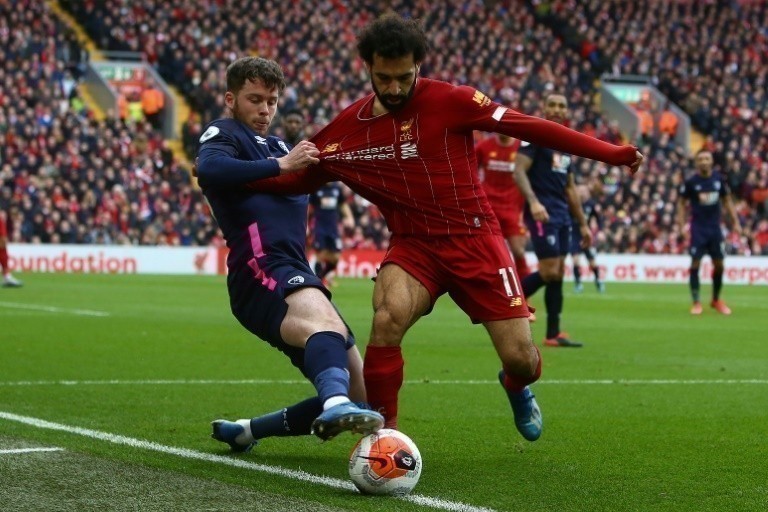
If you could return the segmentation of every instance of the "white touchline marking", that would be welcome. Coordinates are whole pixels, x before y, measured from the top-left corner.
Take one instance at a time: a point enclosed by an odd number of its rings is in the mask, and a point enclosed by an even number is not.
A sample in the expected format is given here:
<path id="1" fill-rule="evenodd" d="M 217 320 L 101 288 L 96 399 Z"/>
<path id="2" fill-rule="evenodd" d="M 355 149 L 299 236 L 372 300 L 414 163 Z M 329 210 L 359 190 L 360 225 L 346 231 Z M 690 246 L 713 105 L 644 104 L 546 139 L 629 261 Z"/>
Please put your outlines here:
<path id="1" fill-rule="evenodd" d="M 0 386 L 36 386 L 123 385 L 292 385 L 310 384 L 304 380 L 256 379 L 226 380 L 207 379 L 185 380 L 156 379 L 156 380 L 56 380 L 30 381 L 16 381 L 0 382 Z M 596 379 L 554 379 L 538 381 L 532 385 L 680 385 L 768 385 L 768 379 Z M 406 380 L 405 385 L 498 385 L 498 380 L 437 380 L 423 379 L 421 380 Z"/>
<path id="2" fill-rule="evenodd" d="M 48 452 L 63 451 L 63 448 L 55 447 L 48 448 L 33 448 L 11 449 L 0 449 L 0 454 L 18 454 L 22 453 L 43 452 Z"/>
<path id="3" fill-rule="evenodd" d="M 167 454 L 185 458 L 221 464 L 234 467 L 256 471 L 354 492 L 358 492 L 351 482 L 330 477 L 314 475 L 300 470 L 295 470 L 251 462 L 238 458 L 211 454 L 184 448 L 178 448 L 164 445 L 157 443 L 99 431 L 56 423 L 36 418 L 0 411 L 0 418 L 25 424 L 40 428 L 66 432 L 104 441 Z M 411 495 L 399 498 L 421 505 L 453 512 L 496 512 L 495 510 L 442 499 L 418 495 Z"/>
<path id="4" fill-rule="evenodd" d="M 88 316 L 103 317 L 110 316 L 110 313 L 104 311 L 66 308 L 33 304 L 28 304 L 8 302 L 0 302 L 0 307 L 3 307 L 13 309 L 40 311 L 52 313 L 59 313 L 72 314 L 82 316 Z"/>

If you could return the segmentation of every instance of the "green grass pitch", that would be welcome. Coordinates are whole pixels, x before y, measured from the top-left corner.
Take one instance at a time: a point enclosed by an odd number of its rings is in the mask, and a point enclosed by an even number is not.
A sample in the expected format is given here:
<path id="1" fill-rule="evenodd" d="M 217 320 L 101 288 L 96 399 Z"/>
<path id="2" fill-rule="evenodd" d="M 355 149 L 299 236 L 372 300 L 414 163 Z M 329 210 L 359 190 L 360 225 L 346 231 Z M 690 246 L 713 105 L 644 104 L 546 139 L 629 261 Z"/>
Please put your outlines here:
<path id="1" fill-rule="evenodd" d="M 563 328 L 586 345 L 581 349 L 543 348 L 543 378 L 533 386 L 544 415 L 544 434 L 535 444 L 524 441 L 515 430 L 509 407 L 496 379 L 499 364 L 483 327 L 473 326 L 446 296 L 410 331 L 403 344 L 406 380 L 400 396 L 400 428 L 417 442 L 424 459 L 424 471 L 414 493 L 426 499 L 424 503 L 362 496 L 346 488 L 297 480 L 294 473 L 263 472 L 259 467 L 298 470 L 335 481 L 347 481 L 346 460 L 356 438 L 347 434 L 324 444 L 312 437 L 266 439 L 251 454 L 231 456 L 209 437 L 212 419 L 249 417 L 280 408 L 314 393 L 283 356 L 246 332 L 230 314 L 223 277 L 102 276 L 28 274 L 21 290 L 0 289 L 0 415 L 0 508 L 4 510 L 284 510 L 415 511 L 430 510 L 571 511 L 768 511 L 768 288 L 726 285 L 723 295 L 735 314 L 725 318 L 706 306 L 702 317 L 690 317 L 687 286 L 608 284 L 606 294 L 598 295 L 587 281 L 584 294 L 575 295 L 567 282 Z M 371 285 L 369 280 L 341 280 L 334 292 L 336 303 L 356 333 L 362 352 L 369 329 Z M 544 337 L 543 292 L 532 298 L 540 319 L 532 329 L 537 343 Z M 150 448 L 159 446 L 217 457 L 196 459 Z M 60 452 L 9 453 L 17 447 L 60 447 Z M 142 440 L 147 447 L 113 442 L 119 437 Z M 246 461 L 250 467 L 223 464 L 220 459 Z M 35 418 L 35 426 L 10 418 Z M 108 433 L 101 440 L 82 432 Z M 45 422 L 66 426 L 65 430 L 50 429 Z M 118 483 L 143 482 L 123 489 Z"/>

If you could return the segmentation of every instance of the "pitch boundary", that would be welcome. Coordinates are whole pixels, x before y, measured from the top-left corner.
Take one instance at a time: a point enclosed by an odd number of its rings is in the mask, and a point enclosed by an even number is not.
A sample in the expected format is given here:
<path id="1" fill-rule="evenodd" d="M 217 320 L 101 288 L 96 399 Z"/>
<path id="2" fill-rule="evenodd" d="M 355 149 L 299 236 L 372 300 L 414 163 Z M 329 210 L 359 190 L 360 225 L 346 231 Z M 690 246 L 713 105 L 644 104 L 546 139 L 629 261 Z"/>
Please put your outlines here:
<path id="1" fill-rule="evenodd" d="M 196 451 L 191 449 L 168 446 L 158 443 L 90 429 L 51 422 L 43 419 L 20 415 L 0 410 L 0 419 L 21 423 L 38 428 L 64 432 L 78 435 L 115 444 L 124 445 L 140 449 L 153 451 L 184 458 L 225 465 L 269 474 L 357 493 L 358 491 L 351 482 L 330 477 L 315 475 L 307 472 L 252 462 L 237 458 Z M 404 497 L 396 498 L 427 507 L 454 512 L 497 512 L 492 509 L 432 497 L 417 495 L 409 495 Z"/>
<path id="2" fill-rule="evenodd" d="M 164 385 L 309 385 L 309 381 L 294 379 L 232 379 L 228 380 L 210 379 L 150 379 L 146 380 L 51 380 L 29 381 L 0 381 L 0 387 L 47 386 L 93 386 L 132 385 L 141 386 Z M 768 385 L 768 379 L 555 379 L 549 380 L 543 379 L 535 383 L 536 386 L 543 385 Z M 498 380 L 446 380 L 414 379 L 403 382 L 409 385 L 489 385 L 498 386 Z"/>
<path id="3" fill-rule="evenodd" d="M 0 308 L 18 309 L 23 310 L 37 311 L 51 313 L 58 313 L 71 314 L 79 316 L 106 317 L 111 316 L 111 313 L 104 311 L 83 309 L 71 308 L 64 308 L 44 305 L 9 302 L 0 301 Z"/>
<path id="4" fill-rule="evenodd" d="M 0 449 L 0 455 L 15 454 L 20 454 L 42 452 L 55 452 L 62 451 L 65 449 L 58 447 L 42 447 L 38 448 L 29 448 L 7 449 Z"/>

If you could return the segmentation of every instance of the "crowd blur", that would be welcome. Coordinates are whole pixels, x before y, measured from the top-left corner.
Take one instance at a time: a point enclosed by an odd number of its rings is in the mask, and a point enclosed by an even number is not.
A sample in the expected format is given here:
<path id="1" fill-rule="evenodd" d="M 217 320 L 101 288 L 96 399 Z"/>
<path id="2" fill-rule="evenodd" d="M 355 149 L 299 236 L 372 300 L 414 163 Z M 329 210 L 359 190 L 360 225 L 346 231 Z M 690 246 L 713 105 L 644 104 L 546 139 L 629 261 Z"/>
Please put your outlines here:
<path id="1" fill-rule="evenodd" d="M 768 221 L 768 75 L 768 3 L 743 0 L 714 0 L 667 2 L 626 2 L 619 0 L 534 0 L 532 4 L 538 19 L 551 28 L 569 48 L 579 52 L 595 73 L 650 75 L 661 92 L 690 115 L 693 125 L 705 135 L 704 147 L 713 152 L 717 168 L 725 174 L 733 192 L 741 221 L 745 229 L 745 237 L 728 239 L 729 252 L 748 254 L 768 254 L 765 244 Z M 639 250 L 645 252 L 679 252 L 679 236 L 668 214 L 677 195 L 676 185 L 682 179 L 679 169 L 690 168 L 680 151 L 671 144 L 661 125 L 649 125 L 656 129 L 646 143 L 652 157 L 642 179 L 625 186 L 619 195 L 605 204 L 609 227 L 618 228 L 629 236 L 616 239 L 619 229 L 610 229 L 604 239 L 618 250 Z M 646 109 L 657 122 L 661 120 L 666 106 L 649 104 Z"/>
<path id="2" fill-rule="evenodd" d="M 421 69 L 422 75 L 477 87 L 494 99 L 526 113 L 540 114 L 541 99 L 550 91 L 563 91 L 571 102 L 571 127 L 611 142 L 623 141 L 617 125 L 599 114 L 595 82 L 604 71 L 656 75 L 660 90 L 691 115 L 733 188 L 745 232 L 743 239 L 729 239 L 729 253 L 768 253 L 768 167 L 765 128 L 766 6 L 721 2 L 643 2 L 555 0 L 463 2 L 328 0 L 321 2 L 259 2 L 259 8 L 232 0 L 187 0 L 183 2 L 108 0 L 104 2 L 61 0 L 100 49 L 142 52 L 146 61 L 184 94 L 193 109 L 181 136 L 190 156 L 206 123 L 221 115 L 226 65 L 239 56 L 252 53 L 279 61 L 290 83 L 281 100 L 280 111 L 299 109 L 307 120 L 309 136 L 342 109 L 371 89 L 355 48 L 355 33 L 369 20 L 388 9 L 423 20 L 433 49 Z M 0 5 L 0 130 L 5 142 L 0 150 L 1 208 L 11 211 L 11 241 L 76 243 L 195 244 L 222 243 L 200 195 L 154 128 L 132 119 L 98 121 L 85 109 L 76 84 L 86 57 L 75 37 L 39 2 L 13 1 Z M 603 223 L 594 226 L 599 252 L 683 252 L 686 247 L 673 219 L 678 183 L 693 169 L 685 150 L 661 129 L 638 141 L 649 162 L 638 176 L 631 180 L 620 169 L 586 161 L 577 161 L 577 180 L 598 196 Z M 377 209 L 360 197 L 349 194 L 358 227 L 345 241 L 347 246 L 386 248 L 387 232 Z M 274 133 L 284 136 L 278 119 Z"/>
<path id="3" fill-rule="evenodd" d="M 87 109 L 78 89 L 78 80 L 84 72 L 88 56 L 74 34 L 50 11 L 47 2 L 0 3 L 0 193 L 0 209 L 7 211 L 10 242 L 52 243 L 145 244 L 193 245 L 217 243 L 220 237 L 200 193 L 193 188 L 188 172 L 177 165 L 165 141 L 148 123 L 112 116 L 100 121 Z"/>

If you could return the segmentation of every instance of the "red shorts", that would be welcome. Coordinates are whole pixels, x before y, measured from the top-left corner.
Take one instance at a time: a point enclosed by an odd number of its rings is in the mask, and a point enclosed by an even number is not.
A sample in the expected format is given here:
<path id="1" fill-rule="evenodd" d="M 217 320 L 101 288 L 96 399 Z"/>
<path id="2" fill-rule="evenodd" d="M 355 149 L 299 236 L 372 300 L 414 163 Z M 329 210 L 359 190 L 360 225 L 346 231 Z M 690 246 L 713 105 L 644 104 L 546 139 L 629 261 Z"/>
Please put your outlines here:
<path id="1" fill-rule="evenodd" d="M 512 209 L 505 209 L 503 210 L 494 210 L 499 222 L 503 236 L 507 238 L 514 236 L 526 236 L 527 230 L 522 219 L 522 210 Z"/>
<path id="2" fill-rule="evenodd" d="M 388 251 L 381 265 L 396 264 L 418 280 L 430 293 L 433 305 L 440 296 L 447 293 L 462 310 L 469 316 L 473 323 L 529 317 L 529 311 L 515 267 L 504 239 L 500 236 L 486 235 L 482 236 L 402 237 L 395 236 L 391 239 Z"/>

